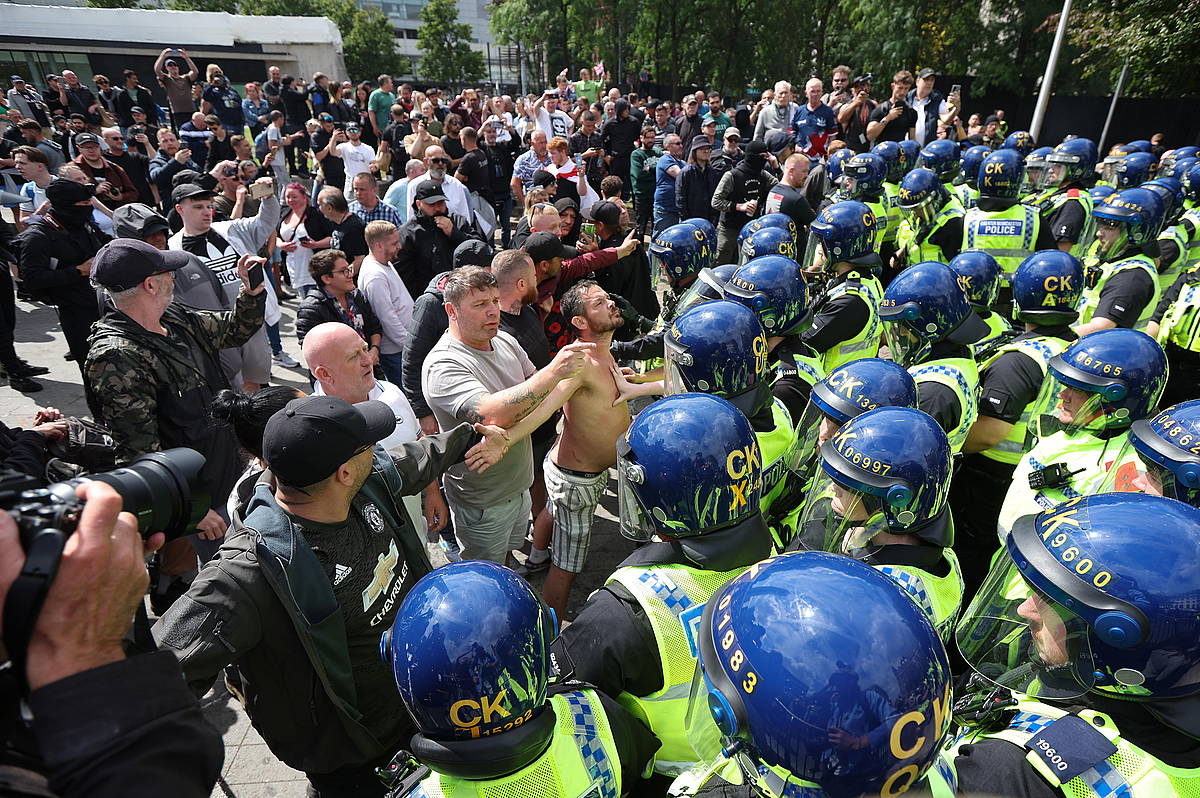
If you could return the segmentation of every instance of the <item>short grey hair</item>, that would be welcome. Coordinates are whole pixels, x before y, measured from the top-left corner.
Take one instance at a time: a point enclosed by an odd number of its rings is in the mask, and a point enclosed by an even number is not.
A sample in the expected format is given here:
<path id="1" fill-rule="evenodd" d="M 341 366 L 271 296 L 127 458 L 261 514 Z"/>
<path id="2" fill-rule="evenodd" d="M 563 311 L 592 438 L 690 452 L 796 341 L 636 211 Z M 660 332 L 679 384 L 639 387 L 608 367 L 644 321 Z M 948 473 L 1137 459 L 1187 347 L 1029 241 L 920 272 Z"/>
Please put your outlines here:
<path id="1" fill-rule="evenodd" d="M 120 290 L 104 289 L 115 307 L 120 310 L 129 305 L 137 296 L 141 291 L 141 286 L 140 284 L 131 288 Z"/>
<path id="2" fill-rule="evenodd" d="M 405 168 L 406 176 L 411 177 L 418 173 L 418 170 L 424 169 L 425 165 L 423 160 L 415 158 L 412 158 L 407 161 Z"/>
<path id="3" fill-rule="evenodd" d="M 457 307 L 474 291 L 497 286 L 497 281 L 494 275 L 488 270 L 478 266 L 463 266 L 451 272 L 444 287 L 444 295 L 445 301 Z"/>

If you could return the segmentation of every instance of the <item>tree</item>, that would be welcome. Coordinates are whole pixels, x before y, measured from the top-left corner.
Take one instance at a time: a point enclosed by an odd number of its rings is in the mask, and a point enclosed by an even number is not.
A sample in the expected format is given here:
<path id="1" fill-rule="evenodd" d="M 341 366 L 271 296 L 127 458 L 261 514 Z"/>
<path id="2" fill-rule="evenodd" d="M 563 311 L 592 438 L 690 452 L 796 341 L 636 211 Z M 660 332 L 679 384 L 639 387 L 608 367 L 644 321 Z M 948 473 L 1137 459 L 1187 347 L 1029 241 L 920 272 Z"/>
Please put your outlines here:
<path id="1" fill-rule="evenodd" d="M 87 0 L 87 6 L 95 8 L 133 8 L 138 6 L 138 0 Z"/>
<path id="2" fill-rule="evenodd" d="M 1163 0 L 1139 0 L 1118 4 L 1096 0 L 1086 0 L 1077 13 L 1073 13 L 1068 23 L 1071 41 L 1080 48 L 1075 63 L 1082 68 L 1084 77 L 1099 77 L 1105 90 L 1109 90 L 1125 62 L 1129 62 L 1130 69 L 1125 94 L 1129 96 L 1194 96 L 1200 93 L 1200 71 L 1195 69 L 1196 54 L 1200 49 L 1200 11 L 1195 0 L 1182 3 Z"/>
<path id="3" fill-rule="evenodd" d="M 431 0 L 420 11 L 421 25 L 418 30 L 418 44 L 423 54 L 420 64 L 420 75 L 429 81 L 457 86 L 484 79 L 486 73 L 483 55 L 470 47 L 470 25 L 459 23 L 456 0 Z"/>

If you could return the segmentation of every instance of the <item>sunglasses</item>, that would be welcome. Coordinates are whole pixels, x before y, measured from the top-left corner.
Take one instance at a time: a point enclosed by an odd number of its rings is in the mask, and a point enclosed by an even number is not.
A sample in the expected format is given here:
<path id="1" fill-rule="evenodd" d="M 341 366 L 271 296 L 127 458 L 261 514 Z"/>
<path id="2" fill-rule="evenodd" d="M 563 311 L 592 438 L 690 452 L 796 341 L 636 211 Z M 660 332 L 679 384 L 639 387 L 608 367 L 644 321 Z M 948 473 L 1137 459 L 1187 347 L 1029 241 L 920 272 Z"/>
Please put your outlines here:
<path id="1" fill-rule="evenodd" d="M 450 164 L 452 159 L 446 158 L 431 158 L 430 161 L 431 163 L 446 164 Z"/>
<path id="2" fill-rule="evenodd" d="M 122 136 L 116 135 L 106 136 L 105 139 L 111 141 L 123 141 L 126 139 Z"/>

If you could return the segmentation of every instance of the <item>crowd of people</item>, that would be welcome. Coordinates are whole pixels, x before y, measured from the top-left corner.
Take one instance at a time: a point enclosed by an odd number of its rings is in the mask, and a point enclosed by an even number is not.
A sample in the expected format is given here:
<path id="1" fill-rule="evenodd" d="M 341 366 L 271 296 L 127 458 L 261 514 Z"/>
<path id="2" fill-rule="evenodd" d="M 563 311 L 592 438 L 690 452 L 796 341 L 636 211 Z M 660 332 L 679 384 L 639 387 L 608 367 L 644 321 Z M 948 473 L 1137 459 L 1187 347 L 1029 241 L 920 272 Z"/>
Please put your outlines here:
<path id="1" fill-rule="evenodd" d="M 1200 575 L 1200 148 L 1167 148 L 1161 134 L 1101 151 L 1077 134 L 1052 145 L 1008 128 L 1002 111 L 963 118 L 961 91 L 937 92 L 935 70 L 897 71 L 877 103 L 873 77 L 841 66 L 797 93 L 783 80 L 755 101 L 727 104 L 715 90 L 655 101 L 564 72 L 538 97 L 418 91 L 383 74 L 374 82 L 298 81 L 273 67 L 241 97 L 214 63 L 202 75 L 184 49 L 167 48 L 154 66 L 165 108 L 126 70 L 123 91 L 52 74 L 43 93 L 14 75 L 0 165 L 10 159 L 23 180 L 4 250 L 0 361 L 12 389 L 36 393 L 43 368 L 19 358 L 13 336 L 14 293 L 54 307 L 93 417 L 110 434 L 116 463 L 180 446 L 202 453 L 194 532 L 159 545 L 150 577 L 122 560 L 107 577 L 106 637 L 88 638 L 73 670 L 31 645 L 23 663 L 52 790 L 64 795 L 121 794 L 136 769 L 154 776 L 153 793 L 209 794 L 220 756 L 172 677 L 202 696 L 222 674 L 275 756 L 308 776 L 310 796 L 674 795 L 1188 796 L 1200 789 Z M 631 554 L 562 628 L 576 577 L 586 570 L 598 505 L 613 491 Z M 127 686 L 87 705 L 115 722 L 82 730 L 64 753 L 61 679 L 92 691 L 136 677 L 168 698 L 143 711 Z M 50 444 L 66 423 L 48 408 L 30 430 L 5 430 L 6 465 L 45 485 Z M 79 535 L 142 545 L 103 486 L 91 486 Z M 119 637 L 148 589 L 156 653 L 123 659 Z M 67 551 L 63 569 L 95 579 L 113 553 L 83 544 Z M 291 302 L 303 366 L 284 351 L 279 326 Z M 311 391 L 270 384 L 272 368 L 305 368 Z M 0 513 L 0 547 L 17 545 L 7 516 Z M 427 546 L 438 545 L 450 563 L 435 569 Z M 186 747 L 192 767 L 169 767 Z"/>

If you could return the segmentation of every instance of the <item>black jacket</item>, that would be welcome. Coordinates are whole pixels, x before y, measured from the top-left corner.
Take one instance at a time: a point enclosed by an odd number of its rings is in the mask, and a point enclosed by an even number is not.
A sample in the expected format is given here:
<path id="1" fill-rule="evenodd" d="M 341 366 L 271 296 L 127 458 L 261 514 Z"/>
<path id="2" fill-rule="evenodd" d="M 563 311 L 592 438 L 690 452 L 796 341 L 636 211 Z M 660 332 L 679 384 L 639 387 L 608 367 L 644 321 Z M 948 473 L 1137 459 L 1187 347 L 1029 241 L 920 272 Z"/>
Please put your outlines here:
<path id="1" fill-rule="evenodd" d="M 157 105 L 149 91 L 139 85 L 136 90 L 136 101 L 125 88 L 117 92 L 113 102 L 119 125 L 123 128 L 136 124 L 132 118 L 131 109 L 138 106 L 146 111 L 152 120 L 157 118 Z"/>
<path id="2" fill-rule="evenodd" d="M 98 315 L 98 305 L 95 292 L 88 279 L 75 268 L 94 256 L 102 246 L 112 239 L 88 221 L 80 228 L 66 228 L 54 219 L 52 211 L 20 234 L 20 271 L 23 287 L 42 299 L 60 307 L 69 306 L 81 309 L 86 308 L 94 315 Z"/>
<path id="3" fill-rule="evenodd" d="M 49 455 L 47 450 L 48 439 L 40 433 L 16 427 L 9 427 L 0 421 L 0 467 L 11 469 L 39 480 L 41 485 L 45 485 L 45 468 Z"/>
<path id="4" fill-rule="evenodd" d="M 431 280 L 420 295 L 415 299 L 408 340 L 403 353 L 403 390 L 418 419 L 434 414 L 423 396 L 421 384 L 423 363 L 429 352 L 448 328 L 448 317 L 444 308 L 444 297 L 443 288 L 450 271 L 443 271 Z"/>
<path id="5" fill-rule="evenodd" d="M 453 268 L 452 257 L 455 249 L 466 240 L 480 237 L 466 220 L 455 214 L 448 215 L 454 225 L 451 235 L 447 236 L 437 227 L 434 218 L 413 210 L 408 221 L 400 228 L 400 250 L 393 264 L 411 296 L 418 296 L 434 275 Z"/>
<path id="6" fill-rule="evenodd" d="M 162 150 L 158 150 L 154 158 L 149 161 L 149 178 L 158 188 L 160 199 L 160 205 L 168 210 L 173 210 L 173 206 L 170 200 L 172 189 L 172 179 L 180 170 L 189 169 L 199 172 L 204 171 L 201 165 L 190 159 L 181 165 L 173 156 L 166 155 Z"/>
<path id="7" fill-rule="evenodd" d="M 676 178 L 676 205 L 681 219 L 699 217 L 715 223 L 720 214 L 712 208 L 711 200 L 722 173 L 709 166 L 703 170 L 696 164 L 687 164 Z"/>
<path id="8" fill-rule="evenodd" d="M 307 332 L 319 324 L 327 322 L 336 322 L 347 323 L 345 318 L 335 299 L 323 291 L 314 291 L 303 299 L 296 313 L 295 325 L 299 343 L 302 345 Z M 371 336 L 382 333 L 382 326 L 363 293 L 356 289 L 351 295 L 363 319 L 363 337 L 369 342 Z"/>
<path id="9" fill-rule="evenodd" d="M 594 279 L 606 292 L 618 294 L 627 299 L 640 314 L 649 318 L 657 318 L 660 311 L 659 301 L 650 280 L 650 271 L 646 254 L 640 246 L 629 255 L 620 259 L 611 267 L 595 272 Z M 615 235 L 598 243 L 599 249 L 620 247 L 626 234 L 619 232 Z"/>

